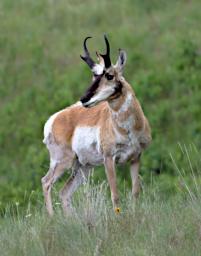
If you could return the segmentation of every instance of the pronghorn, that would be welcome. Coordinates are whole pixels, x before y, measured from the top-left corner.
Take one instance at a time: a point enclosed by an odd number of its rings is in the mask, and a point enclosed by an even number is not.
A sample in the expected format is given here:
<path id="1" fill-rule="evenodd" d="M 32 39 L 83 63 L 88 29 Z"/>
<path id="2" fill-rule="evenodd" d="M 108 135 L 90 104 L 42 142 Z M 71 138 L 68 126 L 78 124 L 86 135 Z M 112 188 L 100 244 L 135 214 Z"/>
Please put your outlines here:
<path id="1" fill-rule="evenodd" d="M 88 175 L 92 167 L 103 164 L 105 168 L 106 173 L 111 192 L 111 197 L 114 209 L 117 210 L 119 205 L 119 200 L 116 182 L 115 164 L 122 163 L 130 161 L 131 165 L 130 169 L 132 182 L 132 193 L 135 198 L 138 194 L 140 189 L 139 175 L 138 177 L 141 152 L 148 146 L 151 141 L 151 133 L 148 121 L 145 116 L 132 88 L 126 81 L 122 75 L 124 66 L 126 62 L 126 52 L 120 49 L 118 59 L 115 65 L 112 65 L 110 59 L 110 48 L 108 40 L 104 35 L 106 46 L 106 54 L 97 54 L 99 60 L 99 64 L 95 63 L 91 57 L 87 48 L 86 43 L 90 37 L 85 38 L 83 46 L 85 55 L 81 57 L 88 65 L 92 71 L 93 77 L 91 85 L 79 102 L 56 113 L 49 118 L 44 127 L 44 142 L 49 150 L 50 158 L 50 165 L 48 173 L 42 179 L 42 184 L 45 200 L 46 207 L 49 215 L 53 215 L 53 209 L 51 197 L 51 188 L 58 178 L 64 173 L 65 169 L 72 169 L 72 175 L 61 190 L 60 195 L 64 212 L 68 214 L 71 210 L 71 199 L 73 194 L 76 190 L 84 181 Z"/>

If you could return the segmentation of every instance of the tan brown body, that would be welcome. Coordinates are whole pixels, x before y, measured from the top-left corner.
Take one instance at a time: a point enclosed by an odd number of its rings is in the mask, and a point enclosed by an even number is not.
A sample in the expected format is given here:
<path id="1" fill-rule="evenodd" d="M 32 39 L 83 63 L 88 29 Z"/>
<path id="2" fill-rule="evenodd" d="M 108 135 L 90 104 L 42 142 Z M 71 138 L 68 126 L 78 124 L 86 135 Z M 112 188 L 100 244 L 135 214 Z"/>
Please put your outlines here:
<path id="1" fill-rule="evenodd" d="M 81 105 L 77 104 L 67 108 L 58 114 L 53 123 L 52 128 L 52 134 L 57 144 L 64 144 L 72 150 L 72 143 L 74 132 L 77 127 L 100 127 L 100 142 L 101 150 L 103 155 L 109 154 L 112 150 L 112 147 L 116 147 L 116 143 L 120 143 L 116 138 L 115 130 L 117 130 L 122 137 L 128 138 L 128 131 L 117 124 L 126 121 L 129 117 L 133 117 L 133 128 L 129 132 L 134 134 L 138 139 L 141 150 L 145 149 L 151 141 L 151 137 L 149 124 L 134 93 L 129 85 L 127 85 L 127 90 L 126 92 L 130 91 L 133 96 L 132 103 L 126 110 L 118 114 L 116 119 L 113 117 L 112 112 L 117 113 L 125 102 L 126 98 L 123 94 L 120 99 L 111 101 L 111 105 L 107 102 L 103 102 L 97 105 L 92 108 L 86 108 Z M 140 154 L 137 151 L 136 154 Z"/>

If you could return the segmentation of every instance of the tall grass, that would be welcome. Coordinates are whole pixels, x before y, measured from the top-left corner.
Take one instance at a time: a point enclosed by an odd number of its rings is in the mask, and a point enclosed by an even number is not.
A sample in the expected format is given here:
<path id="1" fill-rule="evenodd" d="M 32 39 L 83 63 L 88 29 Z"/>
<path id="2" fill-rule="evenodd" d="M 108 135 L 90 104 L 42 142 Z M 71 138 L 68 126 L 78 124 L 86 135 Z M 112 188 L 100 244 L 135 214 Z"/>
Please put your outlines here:
<path id="1" fill-rule="evenodd" d="M 105 0 L 97 1 L 87 0 L 83 1 L 79 0 L 0 0 L 0 7 L 0 145 L 0 210 L 5 208 L 8 202 L 15 203 L 16 201 L 25 206 L 27 202 L 24 198 L 25 190 L 29 195 L 32 190 L 40 192 L 40 180 L 47 170 L 49 162 L 48 152 L 42 142 L 44 123 L 51 114 L 79 100 L 91 82 L 91 73 L 87 66 L 80 58 L 83 39 L 87 36 L 94 36 L 88 44 L 91 54 L 95 59 L 95 51 L 104 52 L 104 46 L 103 34 L 107 32 L 111 47 L 111 58 L 114 64 L 117 59 L 118 47 L 126 50 L 128 57 L 124 75 L 128 82 L 132 85 L 152 128 L 153 141 L 149 148 L 143 156 L 141 168 L 144 180 L 149 179 L 150 171 L 158 170 L 169 175 L 168 179 L 172 181 L 168 184 L 173 184 L 173 169 L 169 163 L 168 152 L 174 150 L 176 141 L 181 141 L 187 144 L 192 141 L 196 142 L 197 148 L 201 147 L 201 113 L 200 109 L 201 95 L 201 68 L 200 47 L 201 35 L 200 31 L 201 17 L 200 13 L 201 5 L 201 0 L 186 1 L 182 0 L 173 1 L 157 0 L 142 1 L 136 0 Z M 128 180 L 129 172 L 127 167 L 118 173 L 119 186 L 123 180 Z M 103 170 L 96 173 L 96 179 L 101 180 L 105 179 Z M 174 152 L 174 158 L 183 161 L 178 153 Z"/>
<path id="2" fill-rule="evenodd" d="M 12 215 L 10 209 L 6 212 L 4 217 L 0 221 L 1 226 L 0 233 L 0 247 L 1 255 L 27 255 L 31 256 L 44 255 L 108 255 L 155 255 L 159 256 L 170 255 L 192 256 L 200 255 L 201 247 L 201 192 L 197 177 L 196 171 L 192 169 L 192 182 L 189 186 L 188 176 L 185 175 L 185 170 L 189 171 L 187 166 L 181 170 L 178 163 L 172 160 L 178 172 L 178 177 L 182 182 L 183 188 L 182 193 L 177 193 L 173 196 L 166 199 L 160 195 L 160 191 L 155 184 L 154 178 L 149 188 L 145 188 L 139 199 L 135 202 L 132 198 L 130 192 L 126 191 L 121 195 L 121 213 L 117 215 L 113 212 L 111 204 L 107 194 L 108 190 L 106 183 L 102 183 L 97 185 L 93 183 L 93 179 L 88 181 L 75 195 L 73 203 L 73 214 L 67 217 L 63 215 L 59 204 L 55 202 L 55 214 L 53 218 L 48 218 L 44 209 L 39 205 L 35 208 L 28 206 L 27 211 L 19 213 Z M 190 157 L 190 150 L 196 150 L 196 148 L 181 146 L 181 150 L 186 157 L 190 168 L 192 159 Z"/>
<path id="3" fill-rule="evenodd" d="M 31 215 L 10 217 L 8 213 L 1 222 L 0 237 L 0 245 L 1 255 L 27 255 L 31 256 L 42 255 L 158 255 L 199 255 L 201 248 L 201 220 L 200 211 L 201 202 L 200 197 L 195 199 L 192 204 L 191 199 L 185 200 L 178 199 L 166 201 L 157 200 L 157 196 L 151 199 L 149 194 L 144 194 L 137 203 L 132 201 L 129 194 L 125 197 L 121 214 L 115 215 L 111 207 L 108 207 L 108 200 L 105 196 L 105 191 L 100 187 L 87 188 L 80 196 L 80 203 L 78 208 L 76 208 L 73 215 L 68 217 L 63 216 L 62 212 L 58 208 L 54 217 L 50 220 L 43 211 L 39 209 L 35 209 L 35 213 Z"/>

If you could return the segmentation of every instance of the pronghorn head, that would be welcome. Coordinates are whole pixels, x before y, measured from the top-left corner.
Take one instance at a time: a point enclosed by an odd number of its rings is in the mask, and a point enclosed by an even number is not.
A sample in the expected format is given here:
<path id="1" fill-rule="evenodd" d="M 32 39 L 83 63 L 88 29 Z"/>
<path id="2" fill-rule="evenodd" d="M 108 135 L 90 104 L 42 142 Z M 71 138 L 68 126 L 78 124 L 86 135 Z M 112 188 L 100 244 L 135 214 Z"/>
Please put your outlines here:
<path id="1" fill-rule="evenodd" d="M 106 36 L 104 36 L 105 41 L 106 45 L 106 53 L 102 54 L 96 53 L 98 58 L 99 62 L 98 64 L 94 62 L 90 55 L 86 45 L 86 41 L 91 37 L 87 37 L 84 41 L 84 50 L 85 56 L 80 56 L 88 65 L 92 71 L 93 75 L 93 80 L 91 85 L 86 92 L 84 96 L 80 99 L 84 107 L 90 107 L 94 106 L 103 101 L 109 101 L 119 97 L 122 92 L 122 84 L 120 81 L 122 77 L 123 68 L 126 62 L 126 54 L 124 50 L 119 49 L 119 56 L 117 61 L 115 65 L 112 64 L 110 58 L 110 47 L 109 42 Z"/>

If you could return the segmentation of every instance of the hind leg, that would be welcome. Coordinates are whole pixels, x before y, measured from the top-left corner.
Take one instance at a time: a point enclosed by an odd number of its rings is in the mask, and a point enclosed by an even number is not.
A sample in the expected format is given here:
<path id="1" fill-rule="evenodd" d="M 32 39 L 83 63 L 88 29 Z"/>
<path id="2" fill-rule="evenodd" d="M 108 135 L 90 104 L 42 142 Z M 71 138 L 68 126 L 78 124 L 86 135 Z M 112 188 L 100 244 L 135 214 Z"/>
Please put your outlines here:
<path id="1" fill-rule="evenodd" d="M 139 174 L 140 160 L 140 156 L 136 159 L 131 161 L 130 171 L 132 183 L 132 196 L 135 198 L 137 198 L 140 192 L 141 187 L 140 184 Z"/>
<path id="2" fill-rule="evenodd" d="M 64 173 L 66 165 L 64 164 L 66 163 L 54 163 L 56 164 L 51 164 L 51 165 L 47 174 L 43 177 L 41 181 L 42 181 L 42 185 L 44 197 L 46 207 L 49 215 L 52 216 L 53 214 L 53 209 L 51 195 L 51 190 L 53 185 L 62 174 Z"/>
<path id="3" fill-rule="evenodd" d="M 60 194 L 60 198 L 62 202 L 62 205 L 64 213 L 69 214 L 71 211 L 71 202 L 73 193 L 77 190 L 80 185 L 84 183 L 84 182 L 87 178 L 91 168 L 87 167 L 80 166 L 79 162 L 76 161 L 76 163 L 73 169 L 73 172 L 71 176 L 65 184 L 63 188 L 61 189 Z"/>
<path id="4" fill-rule="evenodd" d="M 53 184 L 57 181 L 60 176 L 62 176 L 65 170 L 71 168 L 73 163 L 74 157 L 74 155 L 72 151 L 62 147 L 56 146 L 57 148 L 56 155 L 55 152 L 55 147 L 49 147 L 51 161 L 50 159 L 50 167 L 46 175 L 41 179 L 44 197 L 46 207 L 49 215 L 52 216 L 53 214 L 53 209 L 51 195 L 51 191 Z"/>

